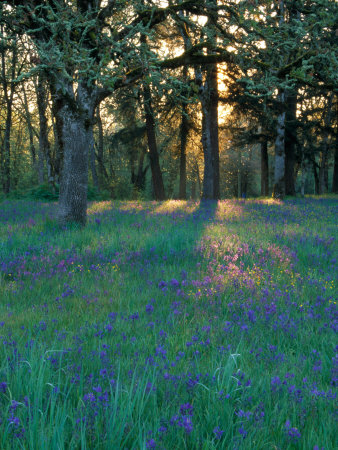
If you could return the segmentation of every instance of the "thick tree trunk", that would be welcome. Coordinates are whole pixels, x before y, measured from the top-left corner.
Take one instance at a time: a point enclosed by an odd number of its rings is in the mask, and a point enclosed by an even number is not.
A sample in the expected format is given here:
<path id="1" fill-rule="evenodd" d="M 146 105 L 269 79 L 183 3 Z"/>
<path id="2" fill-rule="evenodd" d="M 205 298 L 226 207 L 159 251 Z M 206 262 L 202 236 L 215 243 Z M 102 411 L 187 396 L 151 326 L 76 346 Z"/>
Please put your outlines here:
<path id="1" fill-rule="evenodd" d="M 90 134 L 86 128 L 83 120 L 78 117 L 67 107 L 63 108 L 64 116 L 63 136 L 64 148 L 64 155 L 63 168 L 61 178 L 58 218 L 61 223 L 74 222 L 81 224 L 85 224 L 86 220 L 87 198 L 88 170 L 88 155 L 90 138 Z"/>
<path id="2" fill-rule="evenodd" d="M 202 141 L 204 157 L 204 168 L 203 185 L 202 200 L 213 199 L 219 199 L 220 195 L 219 158 L 218 114 L 218 86 L 217 75 L 218 73 L 217 64 L 209 64 L 205 73 L 205 79 L 204 84 L 201 70 L 195 69 L 195 73 L 196 83 L 199 87 L 199 93 L 202 109 Z M 216 43 L 216 37 L 212 25 L 217 22 L 217 0 L 210 0 L 215 7 L 212 19 L 210 16 L 206 26 L 209 33 L 209 38 Z M 208 51 L 208 54 L 213 54 L 213 51 Z"/>
<path id="3" fill-rule="evenodd" d="M 217 76 L 218 72 L 217 68 L 217 64 L 211 64 L 208 69 L 208 78 L 210 86 L 210 126 L 211 128 L 210 133 L 212 150 L 213 166 L 213 199 L 220 199 L 220 185 L 219 162 L 219 144 L 218 121 L 218 91 Z"/>
<path id="4" fill-rule="evenodd" d="M 180 130 L 180 161 L 179 184 L 179 198 L 185 200 L 187 197 L 186 189 L 187 185 L 186 160 L 186 151 L 187 143 L 189 128 L 189 121 L 187 115 L 187 108 L 185 104 L 183 104 L 182 107 L 181 123 Z"/>
<path id="5" fill-rule="evenodd" d="M 277 130 L 275 144 L 275 157 L 274 178 L 274 182 L 272 196 L 277 199 L 283 199 L 285 196 L 285 123 L 286 119 L 285 106 L 285 102 L 286 98 L 284 90 L 280 89 L 278 95 L 278 99 L 281 110 L 277 118 Z M 280 0 L 278 3 L 278 18 L 279 26 L 282 27 L 284 23 L 285 19 L 285 9 L 284 0 Z"/>
<path id="6" fill-rule="evenodd" d="M 277 135 L 275 143 L 275 161 L 274 178 L 273 197 L 277 199 L 283 199 L 285 196 L 285 112 L 283 111 L 278 115 L 277 122 Z M 280 93 L 279 97 L 281 105 L 284 105 L 284 93 Z"/>
<path id="7" fill-rule="evenodd" d="M 204 164 L 203 185 L 202 200 L 214 199 L 214 177 L 213 154 L 212 150 L 211 129 L 211 118 L 210 111 L 207 105 L 202 103 L 202 141 L 204 157 Z"/>
<path id="8" fill-rule="evenodd" d="M 203 188 L 202 199 L 219 199 L 220 195 L 219 160 L 219 147 L 218 124 L 218 98 L 217 75 L 217 65 L 213 64 L 208 68 L 204 85 L 200 89 L 200 96 L 202 108 L 202 141 L 204 156 L 204 167 Z"/>
<path id="9" fill-rule="evenodd" d="M 151 94 L 149 86 L 145 85 L 143 89 L 144 97 L 144 104 L 146 124 L 146 130 L 148 143 L 150 164 L 151 169 L 154 194 L 156 200 L 165 200 L 165 193 L 161 169 L 160 166 L 157 144 L 155 128 L 154 114 L 151 101 Z"/>
<path id="10" fill-rule="evenodd" d="M 266 139 L 261 142 L 261 196 L 268 196 L 269 194 L 269 170 L 268 149 L 268 142 Z"/>
<path id="11" fill-rule="evenodd" d="M 68 95 L 59 111 L 63 118 L 62 125 L 63 163 L 62 173 L 60 185 L 60 194 L 58 212 L 58 219 L 61 224 L 72 223 L 76 223 L 82 225 L 86 224 L 87 198 L 88 176 L 88 157 L 92 136 L 94 105 L 95 98 L 86 86 L 85 82 L 78 85 L 76 98 L 73 92 L 72 85 L 67 85 L 64 81 L 63 86 L 68 90 Z"/>
<path id="12" fill-rule="evenodd" d="M 286 195 L 295 195 L 295 166 L 296 154 L 295 156 L 297 138 L 296 131 L 297 117 L 296 119 L 297 103 L 297 91 L 293 91 L 286 94 L 286 99 L 285 104 L 286 108 L 285 123 L 285 191 Z"/>

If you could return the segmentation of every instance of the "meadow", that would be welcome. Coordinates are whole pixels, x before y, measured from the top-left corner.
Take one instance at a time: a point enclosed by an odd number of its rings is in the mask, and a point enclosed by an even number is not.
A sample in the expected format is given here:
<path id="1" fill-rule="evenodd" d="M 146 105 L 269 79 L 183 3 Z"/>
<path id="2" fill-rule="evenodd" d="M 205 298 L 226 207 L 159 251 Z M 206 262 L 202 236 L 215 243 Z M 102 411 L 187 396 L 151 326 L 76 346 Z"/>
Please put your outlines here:
<path id="1" fill-rule="evenodd" d="M 3 201 L 0 205 L 0 449 L 9 449 L 281 449 L 336 449 L 338 353 L 337 348 L 337 197 L 276 200 L 267 199 L 209 202 L 94 202 L 89 205 L 87 226 L 81 230 L 75 227 L 60 229 L 53 218 L 56 204 L 33 201 Z"/>

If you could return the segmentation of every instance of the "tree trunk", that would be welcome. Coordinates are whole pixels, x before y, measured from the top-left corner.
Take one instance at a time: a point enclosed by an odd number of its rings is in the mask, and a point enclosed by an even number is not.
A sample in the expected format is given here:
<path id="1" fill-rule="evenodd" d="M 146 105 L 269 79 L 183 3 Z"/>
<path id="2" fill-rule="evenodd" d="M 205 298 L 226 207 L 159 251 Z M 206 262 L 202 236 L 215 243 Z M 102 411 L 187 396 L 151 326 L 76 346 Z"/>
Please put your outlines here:
<path id="1" fill-rule="evenodd" d="M 101 187 L 103 186 L 105 181 L 109 178 L 106 169 L 104 165 L 104 138 L 102 121 L 100 113 L 100 110 L 99 105 L 96 109 L 96 120 L 98 128 L 98 136 L 97 151 L 98 173 L 98 178 L 99 186 Z"/>
<path id="2" fill-rule="evenodd" d="M 196 198 L 196 180 L 194 177 L 191 183 L 191 197 L 194 201 Z"/>
<path id="3" fill-rule="evenodd" d="M 198 198 L 201 198 L 202 186 L 201 179 L 200 175 L 199 168 L 197 161 L 196 162 L 195 168 L 196 172 L 198 185 Z"/>
<path id="4" fill-rule="evenodd" d="M 304 198 L 305 194 L 305 190 L 306 174 L 307 168 L 304 156 L 303 155 L 301 166 L 301 197 Z"/>
<path id="5" fill-rule="evenodd" d="M 72 223 L 76 223 L 82 225 L 86 224 L 87 198 L 88 176 L 88 155 L 91 143 L 93 129 L 94 97 L 87 87 L 85 81 L 78 85 L 76 98 L 73 92 L 73 88 L 64 81 L 63 86 L 68 90 L 68 95 L 59 111 L 63 118 L 62 131 L 63 157 L 63 166 L 60 187 L 60 194 L 58 212 L 58 219 L 61 224 Z"/>
<path id="6" fill-rule="evenodd" d="M 135 182 L 135 186 L 137 190 L 142 191 L 145 189 L 146 179 L 146 174 L 148 167 L 144 168 L 143 169 L 145 154 L 146 156 L 146 149 L 142 147 L 139 157 L 138 166 L 138 170 L 136 176 Z"/>
<path id="7" fill-rule="evenodd" d="M 146 130 L 148 143 L 150 164 L 152 176 L 153 186 L 154 192 L 154 196 L 156 200 L 165 200 L 165 193 L 161 169 L 160 166 L 156 137 L 155 127 L 154 114 L 151 101 L 151 94 L 149 86 L 145 85 L 143 89 L 144 99 L 144 104 L 146 124 Z"/>
<path id="8" fill-rule="evenodd" d="M 337 145 L 335 149 L 334 160 L 333 178 L 332 181 L 332 193 L 338 193 L 338 147 Z"/>
<path id="9" fill-rule="evenodd" d="M 179 198 L 185 200 L 187 197 L 186 189 L 187 181 L 186 176 L 187 178 L 186 167 L 186 151 L 187 143 L 189 128 L 189 121 L 187 115 L 187 108 L 185 104 L 183 104 L 182 107 L 181 123 L 180 130 L 180 163 L 179 186 Z"/>
<path id="10" fill-rule="evenodd" d="M 12 121 L 12 102 L 7 102 L 7 109 L 5 127 L 5 132 L 3 145 L 4 165 L 3 189 L 5 194 L 7 194 L 10 192 L 11 184 L 11 145 L 10 140 Z"/>
<path id="11" fill-rule="evenodd" d="M 211 130 L 211 118 L 210 111 L 207 105 L 203 101 L 202 106 L 202 141 L 204 157 L 204 168 L 203 183 L 203 187 L 202 200 L 214 199 L 214 178 L 213 155 L 212 149 Z"/>
<path id="12" fill-rule="evenodd" d="M 278 115 L 277 122 L 277 135 L 275 143 L 275 162 L 274 177 L 273 198 L 279 199 L 283 199 L 285 196 L 285 112 L 283 111 Z M 284 106 L 284 94 L 282 91 L 279 95 L 281 105 Z"/>
<path id="13" fill-rule="evenodd" d="M 200 96 L 202 108 L 202 140 L 204 156 L 204 167 L 203 190 L 202 199 L 219 199 L 220 195 L 219 159 L 219 146 L 218 123 L 218 96 L 217 73 L 217 64 L 210 64 L 206 72 L 206 79 L 203 86 L 200 89 Z"/>
<path id="14" fill-rule="evenodd" d="M 6 68 L 5 47 L 1 48 L 1 66 L 2 86 L 6 110 L 5 128 L 4 139 L 2 145 L 1 153 L 3 161 L 2 173 L 3 181 L 2 179 L 4 194 L 9 194 L 11 187 L 11 138 L 12 116 L 14 95 L 16 86 L 13 80 L 15 79 L 17 59 L 17 53 L 16 40 L 12 39 L 12 59 L 10 62 L 10 81 L 7 81 L 8 74 Z M 3 35 L 3 28 L 1 25 L 1 32 Z"/>
<path id="15" fill-rule="evenodd" d="M 217 76 L 218 72 L 217 68 L 217 64 L 211 64 L 208 69 L 208 78 L 210 86 L 210 132 L 212 153 L 213 163 L 213 199 L 220 199 L 220 185 L 219 162 L 219 144 L 218 121 L 218 91 Z"/>
<path id="16" fill-rule="evenodd" d="M 220 195 L 219 158 L 218 112 L 218 81 L 217 83 L 218 73 L 217 64 L 209 64 L 205 73 L 205 80 L 203 85 L 203 80 L 202 71 L 195 68 L 195 75 L 196 83 L 199 87 L 199 93 L 202 109 L 202 141 L 204 157 L 204 166 L 203 187 L 202 200 L 213 199 L 219 199 Z M 214 33 L 214 28 L 211 26 L 217 22 L 217 7 L 213 12 L 213 18 L 209 17 L 208 21 L 205 27 L 208 31 L 210 40 L 216 42 L 216 37 Z M 218 1 L 212 0 L 211 3 L 216 7 Z M 208 51 L 209 56 L 213 54 L 213 51 Z"/>
<path id="17" fill-rule="evenodd" d="M 96 163 L 95 165 L 96 160 L 95 155 L 95 150 L 94 141 L 93 130 L 91 126 L 91 132 L 89 144 L 90 153 L 89 151 L 90 164 L 91 172 L 92 176 L 93 184 L 96 189 L 99 189 L 99 184 L 98 177 L 96 169 Z"/>
<path id="18" fill-rule="evenodd" d="M 269 194 L 269 171 L 268 150 L 268 142 L 265 138 L 261 143 L 261 196 L 268 196 Z"/>
<path id="19" fill-rule="evenodd" d="M 50 86 L 52 97 L 52 112 L 54 120 L 53 121 L 54 143 L 54 176 L 55 174 L 54 183 L 60 183 L 62 170 L 63 161 L 64 153 L 63 130 L 63 124 L 64 120 L 62 112 L 63 105 L 63 101 L 61 96 L 55 91 L 52 84 Z"/>
<path id="20" fill-rule="evenodd" d="M 23 105 L 25 112 L 25 118 L 27 126 L 29 138 L 29 142 L 30 144 L 29 146 L 32 159 L 32 164 L 34 168 L 34 169 L 38 168 L 38 179 L 40 185 L 44 181 L 40 182 L 40 180 L 39 165 L 37 165 L 36 160 L 36 151 L 34 143 L 34 132 L 31 120 L 31 114 L 29 110 L 27 95 L 24 87 L 24 85 L 22 89 L 23 95 Z"/>
<path id="21" fill-rule="evenodd" d="M 313 161 L 313 171 L 315 186 L 315 194 L 318 195 L 319 195 L 319 179 L 317 170 L 317 166 L 315 161 Z"/>
<path id="22" fill-rule="evenodd" d="M 296 149 L 297 133 L 297 127 L 296 129 L 297 121 L 296 115 L 297 107 L 297 91 L 293 90 L 285 95 L 286 97 L 285 104 L 286 108 L 285 123 L 285 195 L 295 195 L 295 161 L 296 157 L 295 153 Z"/>
<path id="23" fill-rule="evenodd" d="M 272 197 L 278 199 L 283 199 L 285 196 L 285 122 L 286 118 L 285 107 L 285 91 L 280 88 L 278 95 L 279 104 L 281 111 L 277 118 L 277 130 L 275 144 L 275 156 L 274 179 L 274 183 Z M 283 26 L 285 19 L 285 9 L 284 0 L 279 0 L 278 5 L 278 17 L 279 27 Z"/>
<path id="24" fill-rule="evenodd" d="M 241 149 L 239 149 L 238 152 L 238 159 L 237 178 L 237 198 L 240 199 L 242 195 L 242 160 Z"/>
<path id="25" fill-rule="evenodd" d="M 203 190 L 202 199 L 219 199 L 220 195 L 219 168 L 219 151 L 218 128 L 218 122 L 217 101 L 208 99 L 211 94 L 208 83 L 205 83 L 201 100 L 202 106 L 202 140 L 204 159 Z"/>
<path id="26" fill-rule="evenodd" d="M 332 112 L 332 107 L 333 93 L 328 100 L 327 110 L 325 115 L 323 137 L 321 147 L 321 151 L 319 173 L 319 194 L 323 194 L 327 192 L 328 184 L 328 167 L 329 145 L 329 139 L 330 127 L 331 119 L 333 111 Z"/>
<path id="27" fill-rule="evenodd" d="M 50 146 L 48 138 L 48 123 L 46 114 L 48 101 L 48 97 L 47 84 L 44 79 L 42 75 L 39 75 L 38 82 L 36 89 L 37 102 L 39 117 L 39 152 L 38 156 L 39 160 L 38 165 L 39 179 L 39 183 L 43 183 L 44 159 L 46 160 L 47 168 L 48 183 L 54 187 L 54 182 L 51 153 Z"/>

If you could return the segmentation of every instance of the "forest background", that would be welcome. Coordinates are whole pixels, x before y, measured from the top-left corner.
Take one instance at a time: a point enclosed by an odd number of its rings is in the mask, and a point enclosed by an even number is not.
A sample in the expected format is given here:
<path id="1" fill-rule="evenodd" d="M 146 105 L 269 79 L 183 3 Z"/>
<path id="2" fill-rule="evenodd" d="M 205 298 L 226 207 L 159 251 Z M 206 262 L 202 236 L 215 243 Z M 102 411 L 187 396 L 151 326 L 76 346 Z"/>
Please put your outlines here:
<path id="1" fill-rule="evenodd" d="M 87 198 L 149 199 L 186 198 L 216 199 L 230 197 L 303 195 L 338 192 L 337 107 L 337 2 L 329 0 L 166 1 L 32 0 L 24 2 L 14 0 L 0 2 L 0 196 L 59 199 L 58 217 L 61 222 L 86 223 Z"/>

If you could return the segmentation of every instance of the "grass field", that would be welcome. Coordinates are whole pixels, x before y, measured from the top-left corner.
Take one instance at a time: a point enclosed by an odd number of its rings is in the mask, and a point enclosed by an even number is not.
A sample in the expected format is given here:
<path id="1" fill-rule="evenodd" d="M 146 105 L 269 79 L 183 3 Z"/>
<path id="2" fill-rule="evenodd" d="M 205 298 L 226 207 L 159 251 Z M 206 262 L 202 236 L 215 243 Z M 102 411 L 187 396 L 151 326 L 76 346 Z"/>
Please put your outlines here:
<path id="1" fill-rule="evenodd" d="M 0 204 L 0 449 L 147 449 L 334 449 L 337 418 L 336 384 L 338 375 L 337 328 L 337 237 L 338 197 L 290 199 L 282 203 L 268 199 L 203 203 L 174 201 L 162 202 L 99 202 L 90 204 L 86 229 L 59 229 L 53 218 L 56 204 L 25 201 L 5 201 Z"/>

